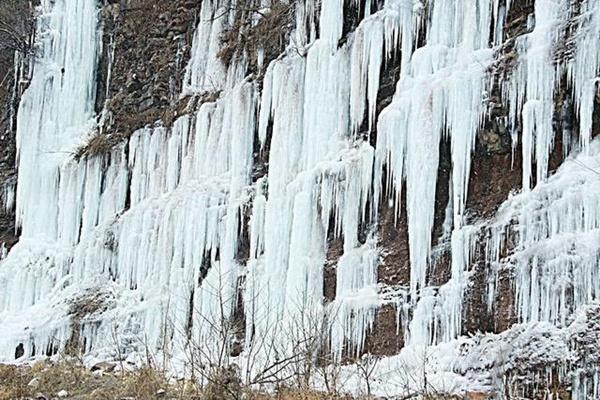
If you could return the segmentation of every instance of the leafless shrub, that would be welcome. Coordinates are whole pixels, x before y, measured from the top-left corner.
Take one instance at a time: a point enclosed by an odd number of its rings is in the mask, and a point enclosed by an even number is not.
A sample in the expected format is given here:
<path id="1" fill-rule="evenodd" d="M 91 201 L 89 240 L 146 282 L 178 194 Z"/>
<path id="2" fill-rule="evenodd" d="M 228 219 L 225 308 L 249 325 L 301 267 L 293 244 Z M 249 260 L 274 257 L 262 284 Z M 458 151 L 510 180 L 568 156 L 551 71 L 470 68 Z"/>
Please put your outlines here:
<path id="1" fill-rule="evenodd" d="M 239 313 L 231 312 L 231 304 L 240 304 L 239 300 L 222 298 L 220 287 L 209 288 L 206 280 L 203 284 L 204 294 L 208 290 L 219 300 L 215 312 L 207 313 L 193 308 L 193 327 L 189 324 L 184 331 L 188 337 L 186 355 L 193 379 L 200 383 L 203 393 L 221 393 L 214 399 L 237 400 L 252 394 L 267 392 L 281 394 L 286 398 L 304 398 L 339 398 L 340 369 L 331 367 L 331 359 L 325 347 L 328 342 L 331 316 L 318 307 L 302 304 L 286 307 L 286 313 L 291 317 L 281 321 L 265 321 L 272 313 L 263 309 L 260 316 L 253 312 L 252 304 L 259 300 L 246 297 L 244 303 L 250 308 L 245 310 L 250 326 L 267 327 L 267 331 L 246 335 L 246 320 L 240 320 Z M 313 381 L 316 376 L 326 383 L 327 397 L 319 397 L 315 391 Z M 244 349 L 241 354 L 235 349 L 236 343 L 244 337 L 249 341 L 243 344 Z M 252 296 L 251 292 L 244 295 Z"/>
<path id="2" fill-rule="evenodd" d="M 32 40 L 35 30 L 35 20 L 33 3 L 29 0 L 2 0 L 0 7 L 0 52 L 7 52 L 11 53 L 18 52 L 24 55 L 31 55 L 33 52 Z"/>

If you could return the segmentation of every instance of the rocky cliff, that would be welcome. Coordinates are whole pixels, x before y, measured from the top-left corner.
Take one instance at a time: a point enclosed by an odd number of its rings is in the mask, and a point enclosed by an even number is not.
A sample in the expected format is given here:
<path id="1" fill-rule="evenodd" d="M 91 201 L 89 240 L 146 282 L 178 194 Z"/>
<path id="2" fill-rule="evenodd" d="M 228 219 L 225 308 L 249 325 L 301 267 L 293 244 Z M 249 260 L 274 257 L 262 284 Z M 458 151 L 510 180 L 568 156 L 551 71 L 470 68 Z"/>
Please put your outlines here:
<path id="1" fill-rule="evenodd" d="M 137 364 L 150 353 L 179 375 L 208 375 L 205 365 L 238 369 L 248 384 L 267 385 L 301 375 L 315 386 L 330 385 L 334 373 L 345 377 L 343 390 L 393 396 L 439 393 L 517 398 L 598 398 L 598 295 L 600 291 L 600 144 L 593 138 L 600 129 L 600 4 L 593 0 L 511 0 L 262 1 L 184 0 L 146 1 L 42 0 L 37 10 L 36 52 L 2 64 L 2 158 L 0 162 L 0 238 L 5 249 L 0 266 L 0 360 L 10 362 L 59 353 L 79 353 L 90 363 L 118 359 Z"/>

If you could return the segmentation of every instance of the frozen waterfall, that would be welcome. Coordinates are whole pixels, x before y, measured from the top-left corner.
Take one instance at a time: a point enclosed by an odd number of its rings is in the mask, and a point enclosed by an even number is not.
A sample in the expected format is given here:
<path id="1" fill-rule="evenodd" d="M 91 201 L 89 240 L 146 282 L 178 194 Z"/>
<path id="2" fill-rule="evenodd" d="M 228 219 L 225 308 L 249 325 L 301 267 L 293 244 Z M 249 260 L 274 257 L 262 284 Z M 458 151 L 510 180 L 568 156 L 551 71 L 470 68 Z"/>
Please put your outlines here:
<path id="1" fill-rule="evenodd" d="M 464 295 L 472 280 L 476 252 L 486 253 L 486 287 L 490 310 L 498 295 L 498 276 L 503 269 L 512 271 L 515 296 L 512 306 L 524 332 L 547 330 L 562 336 L 600 295 L 600 143 L 592 138 L 594 104 L 600 73 L 600 2 L 583 0 L 575 13 L 570 0 L 536 0 L 528 32 L 514 40 L 515 61 L 510 78 L 497 88 L 504 96 L 513 148 L 522 150 L 522 191 L 510 195 L 490 220 L 471 218 L 467 204 L 476 137 L 489 113 L 494 66 L 502 54 L 504 24 L 512 2 L 495 0 L 386 0 L 378 3 L 356 1 L 365 17 L 347 34 L 343 0 L 295 1 L 296 27 L 283 54 L 247 77 L 244 56 L 227 66 L 219 59 L 220 36 L 235 19 L 226 0 L 203 0 L 180 98 L 217 94 L 167 125 L 162 122 L 140 128 L 106 154 L 73 159 L 72 153 L 99 129 L 95 112 L 96 70 L 103 39 L 96 0 L 42 0 L 35 39 L 41 54 L 35 62 L 32 80 L 20 103 L 17 126 L 18 188 L 2 188 L 0 207 L 15 208 L 21 234 L 19 243 L 0 259 L 0 361 L 14 362 L 15 348 L 23 346 L 23 358 L 62 351 L 76 328 L 90 360 L 115 359 L 122 350 L 129 355 L 150 349 L 183 373 L 191 343 L 231 348 L 235 339 L 244 343 L 235 361 L 252 371 L 251 355 L 264 363 L 293 349 L 298 337 L 319 329 L 323 347 L 337 360 L 361 355 L 381 307 L 395 307 L 405 346 L 396 360 L 417 369 L 414 358 L 429 351 L 451 378 L 460 392 L 466 372 L 457 367 L 461 342 L 483 351 L 463 336 Z M 388 288 L 377 279 L 383 251 L 378 235 L 381 214 L 391 207 L 397 226 L 406 210 L 410 280 L 402 287 Z M 446 244 L 449 248 L 448 279 L 440 285 L 432 281 L 435 211 L 442 142 L 450 143 L 449 197 Z M 570 156 L 555 173 L 549 166 L 555 135 L 556 94 L 565 75 L 573 94 L 579 124 Z M 395 63 L 400 67 L 391 103 L 377 108 L 384 70 Z M 91 294 L 101 299 L 93 313 L 73 324 L 74 309 Z M 324 274 L 329 261 L 335 269 L 335 296 L 326 300 L 323 287 L 334 284 Z M 572 49 L 570 59 L 555 60 L 555 50 L 566 42 Z M 581 400 L 589 393 L 584 379 L 572 391 Z M 261 156 L 267 168 L 264 177 L 254 173 Z M 333 240 L 341 243 L 336 258 L 329 251 Z"/>

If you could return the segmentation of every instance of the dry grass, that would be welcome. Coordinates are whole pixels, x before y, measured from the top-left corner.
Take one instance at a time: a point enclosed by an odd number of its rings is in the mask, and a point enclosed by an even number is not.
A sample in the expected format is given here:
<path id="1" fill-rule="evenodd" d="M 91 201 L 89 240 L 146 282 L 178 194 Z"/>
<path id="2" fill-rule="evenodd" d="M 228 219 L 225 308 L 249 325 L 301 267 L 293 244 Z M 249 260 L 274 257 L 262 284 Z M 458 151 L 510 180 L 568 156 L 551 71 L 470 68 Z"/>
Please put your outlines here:
<path id="1" fill-rule="evenodd" d="M 233 25 L 224 31 L 221 37 L 221 46 L 218 56 L 227 66 L 245 50 L 250 57 L 250 71 L 257 72 L 257 51 L 260 47 L 264 52 L 264 65 L 268 65 L 268 63 L 282 53 L 288 40 L 288 34 L 291 30 L 293 18 L 293 4 L 281 1 L 273 1 L 268 12 L 262 13 L 250 6 L 252 0 L 247 0 L 239 5 L 236 21 Z M 257 13 L 261 16 L 256 24 L 252 25 L 252 19 Z"/>
<path id="2" fill-rule="evenodd" d="M 93 372 L 74 361 L 63 361 L 56 363 L 39 362 L 31 366 L 0 365 L 0 400 L 47 398 L 57 398 L 59 392 L 65 390 L 68 394 L 67 399 L 92 400 L 137 399 L 141 400 L 160 399 L 205 400 L 237 400 L 242 398 L 248 400 L 349 400 L 351 398 L 309 390 L 284 389 L 272 394 L 252 392 L 238 386 L 234 386 L 234 390 L 212 387 L 201 390 L 192 382 L 186 380 L 170 381 L 160 371 L 147 367 L 131 372 Z"/>
<path id="3" fill-rule="evenodd" d="M 336 394 L 327 393 L 311 390 L 304 390 L 287 389 L 277 392 L 279 393 L 264 395 L 254 395 L 252 399 L 259 400 L 270 400 L 274 399 L 289 400 L 351 400 L 350 396 L 344 396 Z"/>
<path id="4" fill-rule="evenodd" d="M 67 399 L 96 400 L 104 399 L 108 400 L 129 398 L 138 399 L 200 399 L 196 386 L 185 381 L 169 382 L 164 374 L 149 368 L 143 368 L 134 372 L 118 373 L 109 373 L 93 372 L 76 363 L 66 362 L 54 363 L 39 363 L 29 367 L 18 367 L 6 365 L 0 365 L 0 400 L 43 397 L 50 398 L 57 397 L 58 393 L 63 390 L 68 393 Z"/>
<path id="5" fill-rule="evenodd" d="M 108 134 L 98 131 L 94 132 L 84 144 L 74 151 L 73 158 L 78 161 L 84 158 L 88 158 L 102 156 L 108 154 L 114 147 L 127 140 L 136 131 L 132 128 L 125 132 L 119 132 Z M 161 111 L 157 116 L 165 127 L 170 128 L 175 120 L 183 115 L 192 113 L 198 109 L 204 103 L 216 101 L 220 95 L 220 91 L 206 92 L 193 96 L 188 96 L 178 100 L 174 105 L 163 109 L 155 108 L 147 112 Z M 137 115 L 128 122 L 128 126 L 135 126 Z"/>
<path id="6" fill-rule="evenodd" d="M 226 375 L 213 379 L 211 384 L 201 389 L 191 380 L 169 380 L 166 375 L 155 369 L 148 367 L 129 372 L 116 372 L 106 368 L 102 370 L 92 371 L 84 367 L 74 359 L 65 360 L 56 363 L 41 362 L 28 366 L 0 365 L 0 400 L 33 399 L 51 399 L 58 398 L 58 392 L 65 391 L 68 395 L 62 399 L 73 400 L 165 400 L 169 399 L 192 400 L 351 400 L 359 400 L 348 395 L 321 392 L 310 389 L 287 388 L 283 387 L 273 393 L 251 391 L 232 381 L 230 376 Z M 410 399 L 422 398 L 429 400 L 482 400 L 488 397 L 483 393 L 470 393 L 463 397 L 432 394 L 405 398 Z M 362 400 L 374 399 L 374 397 L 363 397 Z"/>
<path id="7" fill-rule="evenodd" d="M 74 158 L 78 160 L 85 157 L 91 157 L 99 155 L 106 154 L 115 144 L 110 139 L 107 135 L 102 134 L 99 132 L 94 133 L 86 143 L 75 151 Z"/>

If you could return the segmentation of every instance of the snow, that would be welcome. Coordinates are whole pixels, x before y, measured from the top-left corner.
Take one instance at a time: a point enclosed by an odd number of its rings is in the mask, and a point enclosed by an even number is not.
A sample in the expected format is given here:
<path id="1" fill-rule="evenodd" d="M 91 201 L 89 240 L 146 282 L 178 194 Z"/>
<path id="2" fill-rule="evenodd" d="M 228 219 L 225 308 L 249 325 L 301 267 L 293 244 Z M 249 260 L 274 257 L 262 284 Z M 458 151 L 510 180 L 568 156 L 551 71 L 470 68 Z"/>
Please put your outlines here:
<path id="1" fill-rule="evenodd" d="M 384 397 L 394 397 L 415 396 L 426 392 L 441 393 L 452 393 L 465 396 L 491 392 L 507 394 L 512 397 L 528 398 L 524 391 L 525 384 L 546 379 L 552 380 L 552 373 L 573 384 L 573 399 L 597 398 L 598 394 L 598 372 L 593 367 L 589 370 L 582 368 L 570 373 L 568 365 L 581 365 L 579 337 L 595 338 L 598 334 L 597 323 L 594 319 L 599 305 L 596 303 L 581 310 L 573 316 L 568 326 L 559 328 L 549 323 L 516 324 L 502 333 L 477 333 L 469 337 L 461 337 L 431 346 L 413 344 L 404 347 L 398 355 L 387 357 L 364 356 L 358 363 L 364 367 L 369 365 L 371 394 Z M 341 390 L 357 394 L 366 394 L 366 378 L 357 366 L 352 364 L 341 367 L 340 374 Z M 544 395 L 551 399 L 551 386 L 548 386 Z"/>

